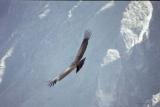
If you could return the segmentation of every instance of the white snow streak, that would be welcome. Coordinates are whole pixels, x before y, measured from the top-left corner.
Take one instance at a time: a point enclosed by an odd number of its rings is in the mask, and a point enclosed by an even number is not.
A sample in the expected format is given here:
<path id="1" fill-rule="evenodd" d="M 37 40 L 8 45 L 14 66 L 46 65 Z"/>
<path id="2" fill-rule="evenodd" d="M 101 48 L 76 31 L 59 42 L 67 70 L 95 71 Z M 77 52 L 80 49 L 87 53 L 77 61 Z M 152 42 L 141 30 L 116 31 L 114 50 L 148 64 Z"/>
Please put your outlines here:
<path id="1" fill-rule="evenodd" d="M 103 63 L 102 61 L 101 66 L 102 67 L 120 58 L 119 51 L 115 49 L 108 49 L 106 55 L 103 59 Z"/>
<path id="2" fill-rule="evenodd" d="M 101 12 L 114 6 L 115 4 L 115 2 L 114 1 L 110 1 L 108 2 L 103 6 L 96 12 L 96 15 L 100 14 Z"/>
<path id="3" fill-rule="evenodd" d="M 79 6 L 82 1 L 78 1 L 80 2 L 76 2 L 78 3 L 72 7 L 68 12 L 68 18 L 69 20 L 72 16 L 72 13 L 75 9 L 79 7 Z"/>
<path id="4" fill-rule="evenodd" d="M 129 50 L 135 45 L 142 42 L 145 39 L 143 38 L 148 38 L 149 26 L 150 21 L 152 17 L 152 13 L 153 9 L 152 5 L 150 1 L 131 1 L 127 8 L 126 7 L 126 11 L 123 13 L 123 17 L 121 21 L 121 31 L 122 37 L 125 43 L 126 49 Z"/>
<path id="5" fill-rule="evenodd" d="M 6 62 L 7 58 L 8 58 L 12 55 L 14 48 L 15 47 L 11 47 L 6 53 L 0 60 L 0 84 L 2 82 L 3 76 L 5 72 L 6 64 Z"/>
<path id="6" fill-rule="evenodd" d="M 46 9 L 43 13 L 39 14 L 39 18 L 42 19 L 46 17 L 50 11 L 50 9 Z"/>
<path id="7" fill-rule="evenodd" d="M 40 14 L 37 16 L 41 19 L 42 19 L 46 17 L 50 12 L 51 10 L 49 8 L 49 4 L 46 4 L 44 7 L 44 11 Z"/>

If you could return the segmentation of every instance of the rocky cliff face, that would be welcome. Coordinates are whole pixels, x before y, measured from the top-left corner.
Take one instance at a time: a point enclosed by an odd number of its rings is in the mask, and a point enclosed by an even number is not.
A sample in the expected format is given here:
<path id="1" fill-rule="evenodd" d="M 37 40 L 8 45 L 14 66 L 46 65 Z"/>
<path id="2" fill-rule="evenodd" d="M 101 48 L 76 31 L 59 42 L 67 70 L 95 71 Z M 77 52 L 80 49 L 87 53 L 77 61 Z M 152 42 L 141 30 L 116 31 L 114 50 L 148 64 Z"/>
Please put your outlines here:
<path id="1" fill-rule="evenodd" d="M 0 39 L 0 106 L 5 107 L 78 107 L 160 107 L 159 103 L 160 97 L 160 65 L 160 38 L 159 33 L 160 23 L 159 19 L 160 13 L 160 2 L 142 1 L 128 1 L 124 2 L 118 1 L 89 2 L 81 1 L 74 1 L 68 2 L 64 1 L 58 2 L 42 1 L 23 1 L 15 0 L 5 6 L 0 7 L 6 9 L 0 18 L 0 29 L 1 32 Z M 93 34 L 91 38 L 85 55 L 87 58 L 84 66 L 78 74 L 73 73 L 67 77 L 53 88 L 49 88 L 46 81 L 57 75 L 70 64 L 74 58 L 75 53 L 79 46 L 83 37 L 83 31 L 89 28 Z"/>
<path id="2" fill-rule="evenodd" d="M 156 1 L 158 2 L 152 2 L 153 10 L 152 17 L 149 28 L 149 38 L 138 44 L 132 48 L 132 53 L 127 58 L 121 59 L 122 61 L 122 72 L 119 77 L 120 77 L 119 83 L 117 87 L 116 97 L 117 95 L 117 97 L 112 107 L 160 107 L 159 100 L 160 85 L 160 65 L 159 67 L 160 61 L 160 37 L 159 33 L 160 25 L 160 20 L 159 15 L 160 17 L 160 10 L 159 12 L 160 6 L 160 2 Z"/>

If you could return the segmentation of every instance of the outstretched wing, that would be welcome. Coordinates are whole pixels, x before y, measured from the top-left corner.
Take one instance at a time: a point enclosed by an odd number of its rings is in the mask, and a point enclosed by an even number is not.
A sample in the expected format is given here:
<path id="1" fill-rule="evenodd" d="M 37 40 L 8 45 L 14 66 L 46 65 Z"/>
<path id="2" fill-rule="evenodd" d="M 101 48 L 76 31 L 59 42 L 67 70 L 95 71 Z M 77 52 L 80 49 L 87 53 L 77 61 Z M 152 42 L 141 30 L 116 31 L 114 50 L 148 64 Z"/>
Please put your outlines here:
<path id="1" fill-rule="evenodd" d="M 49 86 L 51 86 L 49 87 L 54 86 L 54 84 L 58 83 L 56 82 L 61 80 L 70 73 L 76 66 L 74 65 L 72 65 L 70 66 L 64 70 L 65 71 L 61 73 L 61 74 L 49 81 Z"/>
<path id="2" fill-rule="evenodd" d="M 91 35 L 91 32 L 87 30 L 86 30 L 84 34 L 84 38 L 79 49 L 75 59 L 72 64 L 59 75 L 51 80 L 50 82 L 49 80 L 49 84 L 50 88 L 51 86 L 55 86 L 53 85 L 55 84 L 59 81 L 61 80 L 66 76 L 74 69 L 76 68 L 80 61 L 83 56 L 88 44 L 88 41 Z M 82 59 L 82 63 L 81 61 L 79 68 L 80 66 L 79 70 L 81 68 L 83 64 L 85 59 L 83 61 Z"/>
<path id="3" fill-rule="evenodd" d="M 86 30 L 84 34 L 84 38 L 79 49 L 75 58 L 74 63 L 78 63 L 81 59 L 83 57 L 84 53 L 86 50 L 88 43 L 88 41 L 91 35 L 91 32 L 88 30 Z"/>

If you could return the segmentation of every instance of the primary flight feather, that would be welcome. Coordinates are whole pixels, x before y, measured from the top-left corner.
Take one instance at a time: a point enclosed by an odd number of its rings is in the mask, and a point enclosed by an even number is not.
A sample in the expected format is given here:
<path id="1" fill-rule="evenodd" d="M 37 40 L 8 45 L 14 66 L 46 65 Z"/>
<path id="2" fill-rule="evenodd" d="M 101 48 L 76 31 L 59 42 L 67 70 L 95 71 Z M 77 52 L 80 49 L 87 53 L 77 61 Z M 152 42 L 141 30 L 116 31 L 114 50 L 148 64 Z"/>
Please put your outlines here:
<path id="1" fill-rule="evenodd" d="M 88 43 L 89 38 L 90 40 L 91 32 L 88 30 L 87 29 L 84 33 L 84 38 L 78 51 L 74 61 L 72 62 L 70 66 L 66 68 L 63 72 L 58 75 L 51 80 L 49 81 L 49 85 L 50 87 L 55 85 L 57 82 L 61 80 L 74 70 L 76 67 L 76 73 L 80 70 L 83 65 L 86 58 L 87 57 L 83 58 L 82 58 L 86 50 Z"/>

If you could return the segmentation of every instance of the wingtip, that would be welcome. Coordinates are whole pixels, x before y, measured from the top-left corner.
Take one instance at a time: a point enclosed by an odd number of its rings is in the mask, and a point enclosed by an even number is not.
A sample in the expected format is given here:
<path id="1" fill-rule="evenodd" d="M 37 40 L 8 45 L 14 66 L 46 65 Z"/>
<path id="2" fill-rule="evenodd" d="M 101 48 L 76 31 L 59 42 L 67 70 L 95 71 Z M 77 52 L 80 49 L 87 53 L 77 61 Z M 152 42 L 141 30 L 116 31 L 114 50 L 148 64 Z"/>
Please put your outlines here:
<path id="1" fill-rule="evenodd" d="M 85 29 L 84 38 L 89 39 L 92 33 L 91 34 L 91 30 L 87 29 L 86 31 Z"/>
<path id="2" fill-rule="evenodd" d="M 51 81 L 53 80 L 49 81 L 48 86 L 51 87 L 55 85 L 57 81 L 58 80 Z"/>

